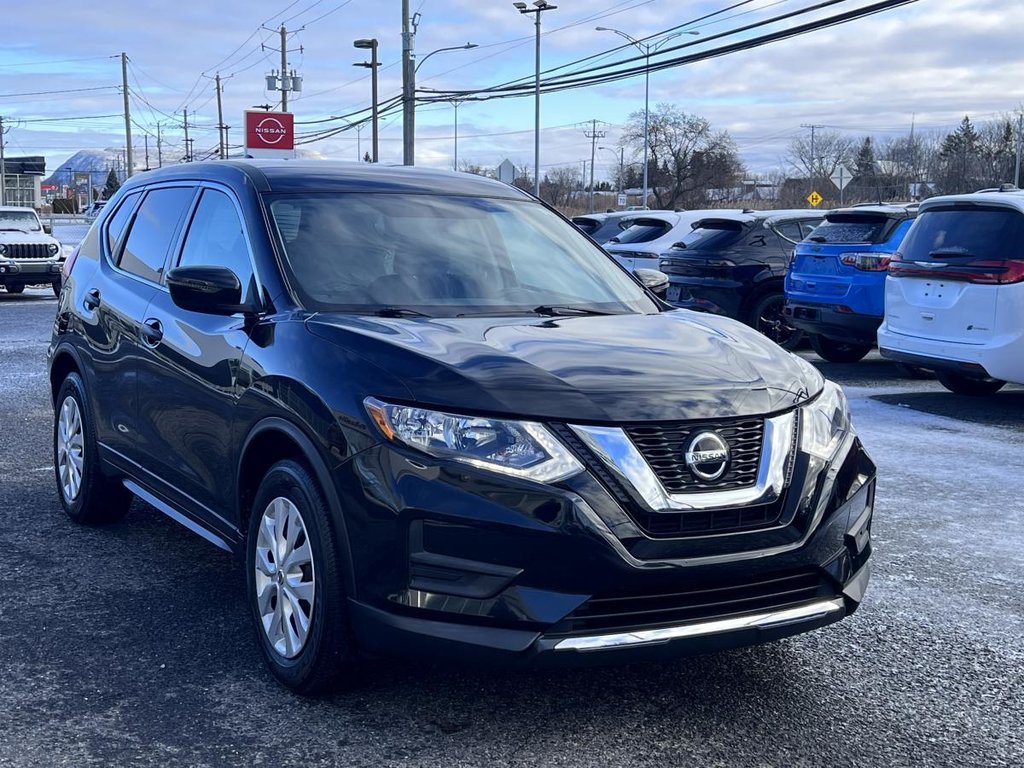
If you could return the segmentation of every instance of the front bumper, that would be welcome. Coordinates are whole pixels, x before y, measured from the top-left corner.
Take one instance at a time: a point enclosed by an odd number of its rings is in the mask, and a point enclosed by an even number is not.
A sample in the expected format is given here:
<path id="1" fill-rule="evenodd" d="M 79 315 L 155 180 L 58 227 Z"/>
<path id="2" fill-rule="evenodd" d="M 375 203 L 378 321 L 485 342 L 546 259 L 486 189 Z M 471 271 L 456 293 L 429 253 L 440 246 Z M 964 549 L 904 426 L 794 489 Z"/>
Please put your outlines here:
<path id="1" fill-rule="evenodd" d="M 0 260 L 0 281 L 25 283 L 40 282 L 50 282 L 59 279 L 63 263 L 57 259 L 47 260 Z"/>
<path id="2" fill-rule="evenodd" d="M 428 656 L 506 665 L 574 665 L 664 658 L 765 642 L 825 626 L 853 613 L 862 600 L 869 576 L 875 468 L 855 436 L 850 438 L 831 465 L 800 454 L 778 524 L 762 530 L 695 536 L 648 534 L 638 526 L 629 505 L 605 480 L 585 472 L 561 488 L 515 487 L 464 467 L 428 466 L 381 445 L 349 461 L 356 475 L 343 482 L 348 492 L 365 496 L 346 509 L 367 509 L 365 518 L 348 521 L 349 530 L 360 530 L 360 546 L 353 554 L 357 582 L 351 600 L 351 622 L 360 648 L 382 655 Z"/>
<path id="3" fill-rule="evenodd" d="M 783 313 L 793 326 L 812 334 L 840 341 L 875 345 L 876 334 L 883 318 L 878 316 L 839 311 L 836 305 L 828 305 L 797 302 L 787 300 Z"/>

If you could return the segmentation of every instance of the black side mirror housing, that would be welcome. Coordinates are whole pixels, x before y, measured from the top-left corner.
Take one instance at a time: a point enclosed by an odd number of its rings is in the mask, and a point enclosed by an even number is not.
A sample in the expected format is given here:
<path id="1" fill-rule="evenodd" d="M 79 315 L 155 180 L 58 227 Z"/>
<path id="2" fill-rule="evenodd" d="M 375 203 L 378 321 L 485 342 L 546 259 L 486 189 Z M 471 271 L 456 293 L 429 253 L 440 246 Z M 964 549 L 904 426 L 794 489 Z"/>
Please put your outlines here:
<path id="1" fill-rule="evenodd" d="M 167 275 L 165 281 L 173 301 L 179 307 L 186 310 L 215 315 L 232 315 L 238 313 L 251 313 L 255 311 L 254 307 L 241 304 L 242 286 L 236 274 L 226 267 L 216 266 L 187 266 L 173 269 Z"/>
<path id="2" fill-rule="evenodd" d="M 645 268 L 635 269 L 633 273 L 647 289 L 660 299 L 665 300 L 669 283 L 669 276 L 659 270 Z"/>
<path id="3" fill-rule="evenodd" d="M 42 226 L 43 232 L 48 235 L 52 235 L 53 231 L 52 225 L 47 223 L 43 223 Z"/>

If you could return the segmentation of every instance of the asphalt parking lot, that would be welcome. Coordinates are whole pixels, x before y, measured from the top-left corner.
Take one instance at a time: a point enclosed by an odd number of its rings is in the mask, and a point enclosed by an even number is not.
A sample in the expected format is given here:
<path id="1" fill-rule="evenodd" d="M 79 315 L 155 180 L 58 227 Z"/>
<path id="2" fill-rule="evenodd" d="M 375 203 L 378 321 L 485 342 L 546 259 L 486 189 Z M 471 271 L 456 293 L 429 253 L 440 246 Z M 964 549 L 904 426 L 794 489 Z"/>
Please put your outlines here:
<path id="1" fill-rule="evenodd" d="M 0 296 L 0 612 L 0 766 L 183 765 L 534 766 L 1021 766 L 1024 760 L 1024 501 L 1024 388 L 1014 386 L 990 398 L 972 399 L 948 395 L 935 381 L 905 379 L 876 355 L 857 365 L 820 364 L 825 374 L 846 386 L 857 427 L 879 467 L 873 580 L 861 611 L 837 625 L 772 645 L 657 665 L 551 672 L 501 672 L 383 661 L 367 662 L 358 688 L 332 698 L 306 701 L 286 693 L 264 672 L 243 604 L 244 578 L 228 556 L 138 501 L 124 523 L 102 528 L 77 528 L 64 517 L 55 494 L 50 451 L 51 410 L 43 361 L 56 303 L 47 289 Z"/>

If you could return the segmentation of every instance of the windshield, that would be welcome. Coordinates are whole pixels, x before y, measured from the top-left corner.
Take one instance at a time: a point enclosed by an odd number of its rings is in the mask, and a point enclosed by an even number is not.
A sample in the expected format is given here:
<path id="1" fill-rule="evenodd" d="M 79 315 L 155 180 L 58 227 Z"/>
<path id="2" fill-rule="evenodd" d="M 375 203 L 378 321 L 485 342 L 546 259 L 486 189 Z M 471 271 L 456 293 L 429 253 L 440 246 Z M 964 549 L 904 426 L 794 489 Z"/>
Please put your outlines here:
<path id="1" fill-rule="evenodd" d="M 865 243 L 876 244 L 884 242 L 888 235 L 891 219 L 883 215 L 859 214 L 840 214 L 828 216 L 806 239 L 812 242 L 834 244 L 846 244 Z"/>
<path id="2" fill-rule="evenodd" d="M 30 210 L 23 211 L 0 211 L 0 231 L 5 230 L 15 230 L 29 232 L 36 232 L 40 231 L 40 223 L 34 211 Z"/>
<path id="3" fill-rule="evenodd" d="M 643 219 L 637 221 L 612 239 L 614 242 L 623 244 L 632 243 L 643 243 L 652 241 L 669 232 L 672 227 L 670 223 L 658 220 L 648 219 Z"/>
<path id="4" fill-rule="evenodd" d="M 583 234 L 538 203 L 532 201 L 418 194 L 321 193 L 297 195 L 275 195 L 266 197 L 284 251 L 288 276 L 302 303 L 312 310 L 383 314 L 403 310 L 411 314 L 437 316 L 526 314 L 553 307 L 614 313 L 656 312 L 659 308 L 635 282 Z"/>
<path id="5" fill-rule="evenodd" d="M 922 214 L 910 231 L 901 249 L 906 261 L 946 261 L 957 258 L 967 258 L 985 260 L 1024 260 L 1024 216 L 1009 208 L 989 208 L 959 207 L 931 209 Z"/>

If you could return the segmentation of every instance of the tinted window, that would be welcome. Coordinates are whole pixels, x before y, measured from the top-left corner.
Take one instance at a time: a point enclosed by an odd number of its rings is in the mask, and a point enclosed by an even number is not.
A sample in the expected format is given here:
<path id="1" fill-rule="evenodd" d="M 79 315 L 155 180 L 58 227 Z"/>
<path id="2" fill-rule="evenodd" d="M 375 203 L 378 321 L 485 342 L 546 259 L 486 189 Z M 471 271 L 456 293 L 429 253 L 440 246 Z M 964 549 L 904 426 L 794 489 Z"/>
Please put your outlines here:
<path id="1" fill-rule="evenodd" d="M 577 227 L 586 234 L 591 235 L 599 229 L 602 223 L 597 220 L 583 217 L 578 217 L 571 220 Z"/>
<path id="2" fill-rule="evenodd" d="M 802 237 L 806 237 L 816 229 L 822 223 L 822 219 L 810 219 L 808 220 L 802 220 L 800 224 L 802 232 Z"/>
<path id="3" fill-rule="evenodd" d="M 140 193 L 136 192 L 125 196 L 121 204 L 108 221 L 107 226 L 107 243 L 109 252 L 113 253 L 118 241 L 123 233 L 135 204 L 137 201 Z"/>
<path id="4" fill-rule="evenodd" d="M 890 224 L 892 220 L 885 216 L 866 214 L 841 214 L 829 216 L 807 238 L 813 242 L 838 244 L 843 243 L 867 243 L 874 244 L 884 242 L 890 230 Z"/>
<path id="5" fill-rule="evenodd" d="M 672 228 L 670 223 L 649 219 L 643 219 L 637 221 L 630 227 L 613 238 L 614 242 L 626 244 L 631 243 L 642 243 L 651 241 L 669 232 Z"/>
<path id="6" fill-rule="evenodd" d="M 1003 208 L 961 208 L 957 209 L 932 209 L 921 214 L 902 245 L 904 259 L 911 261 L 946 260 L 960 258 L 988 260 L 1024 260 L 1024 216 L 1014 210 Z"/>
<path id="7" fill-rule="evenodd" d="M 744 228 L 742 222 L 726 220 L 703 220 L 696 223 L 695 227 L 680 240 L 688 250 L 718 250 L 730 246 L 743 235 Z"/>
<path id="8" fill-rule="evenodd" d="M 227 194 L 207 188 L 203 193 L 188 229 L 178 266 L 222 266 L 230 268 L 239 279 L 244 291 L 250 284 L 252 277 L 252 268 L 242 223 L 232 200 Z"/>
<path id="9" fill-rule="evenodd" d="M 526 201 L 415 194 L 324 194 L 268 196 L 270 208 L 284 247 L 289 278 L 303 304 L 312 309 L 370 313 L 384 307 L 401 307 L 433 316 L 529 314 L 540 305 L 572 306 L 611 312 L 657 311 L 641 289 L 584 235 L 539 204 Z"/>
<path id="10" fill-rule="evenodd" d="M 800 222 L 786 222 L 779 224 L 775 227 L 776 231 L 786 238 L 793 242 L 798 242 L 804 237 L 800 227 Z"/>
<path id="11" fill-rule="evenodd" d="M 166 256 L 181 219 L 193 197 L 194 189 L 190 187 L 174 187 L 150 191 L 142 201 L 127 237 L 119 262 L 120 268 L 153 282 L 160 282 Z"/>

